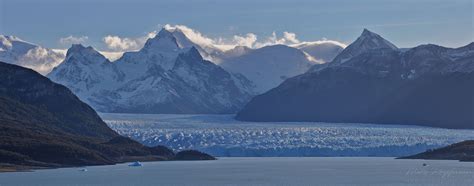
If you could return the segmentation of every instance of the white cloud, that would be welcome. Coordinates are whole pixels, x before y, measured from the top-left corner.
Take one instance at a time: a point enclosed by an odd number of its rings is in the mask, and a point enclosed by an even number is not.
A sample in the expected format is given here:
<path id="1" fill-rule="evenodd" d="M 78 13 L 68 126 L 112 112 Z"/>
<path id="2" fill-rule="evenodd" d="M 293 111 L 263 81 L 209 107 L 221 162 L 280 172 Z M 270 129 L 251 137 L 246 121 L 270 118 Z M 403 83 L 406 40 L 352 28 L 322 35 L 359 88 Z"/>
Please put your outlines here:
<path id="1" fill-rule="evenodd" d="M 184 25 L 172 25 L 166 24 L 163 28 L 173 32 L 177 30 L 182 32 L 185 36 L 195 43 L 202 47 L 215 48 L 222 50 L 226 50 L 234 48 L 236 46 L 245 46 L 251 48 L 260 48 L 265 46 L 281 44 L 284 45 L 292 45 L 309 42 L 310 41 L 300 41 L 295 33 L 286 31 L 284 32 L 282 37 L 278 37 L 276 32 L 274 32 L 263 40 L 258 40 L 258 36 L 253 33 L 249 33 L 242 35 L 235 35 L 229 38 L 211 38 L 206 36 L 198 31 L 188 27 Z"/>
<path id="2" fill-rule="evenodd" d="M 297 38 L 296 40 L 296 35 L 295 33 L 287 32 L 283 32 L 284 36 L 283 37 L 285 40 L 286 41 L 293 43 L 298 43 L 300 42 Z"/>
<path id="3" fill-rule="evenodd" d="M 217 44 L 215 40 L 205 36 L 199 32 L 188 27 L 183 25 L 176 25 L 172 26 L 168 24 L 167 23 L 164 27 L 164 29 L 171 31 L 175 31 L 177 30 L 182 32 L 188 39 L 197 44 L 201 46 L 209 47 L 213 46 Z"/>
<path id="4" fill-rule="evenodd" d="M 277 32 L 272 32 L 272 35 L 266 38 L 268 39 L 265 40 L 260 42 L 256 42 L 254 49 L 255 48 L 260 48 L 265 46 L 276 45 L 293 45 L 297 44 L 302 43 L 297 37 L 295 33 L 284 31 L 282 37 L 278 37 L 276 33 Z"/>
<path id="5" fill-rule="evenodd" d="M 154 31 L 146 34 L 145 36 L 136 38 L 118 37 L 120 36 L 107 35 L 107 36 L 103 38 L 103 42 L 106 44 L 107 48 L 108 48 L 114 51 L 122 51 L 120 52 L 127 51 L 137 50 L 140 49 L 144 45 L 147 39 L 155 37 L 157 33 L 158 32 Z"/>
<path id="6" fill-rule="evenodd" d="M 22 56 L 18 59 L 17 63 L 22 66 L 33 69 L 41 74 L 45 75 L 50 72 L 53 68 L 61 63 L 65 56 L 64 52 L 60 52 L 53 50 L 48 49 L 41 47 L 38 46 L 29 50 L 26 54 Z"/>
<path id="7" fill-rule="evenodd" d="M 323 40 L 313 41 L 306 41 L 290 45 L 290 46 L 298 48 L 307 45 L 318 45 L 327 44 L 331 44 L 339 46 L 343 48 L 346 48 L 347 46 L 347 44 L 337 41 L 333 40 L 329 40 L 325 38 L 321 39 Z"/>
<path id="8" fill-rule="evenodd" d="M 256 41 L 257 41 L 257 37 L 256 35 L 252 33 L 249 33 L 244 36 L 239 36 L 237 35 L 233 36 L 233 41 L 236 43 L 233 45 L 240 46 L 245 46 L 251 48 L 252 48 Z"/>
<path id="9" fill-rule="evenodd" d="M 72 35 L 67 37 L 61 38 L 60 38 L 59 42 L 64 45 L 78 44 L 86 42 L 88 40 L 88 36 L 78 36 L 80 37 L 72 36 Z"/>
<path id="10" fill-rule="evenodd" d="M 263 37 L 264 39 L 259 40 L 257 35 L 253 33 L 249 33 L 238 35 L 234 35 L 227 38 L 212 38 L 207 36 L 196 30 L 183 25 L 173 25 L 167 24 L 163 26 L 163 28 L 172 32 L 177 31 L 181 32 L 192 42 L 198 45 L 204 49 L 217 49 L 223 51 L 231 49 L 237 46 L 245 46 L 251 48 L 260 48 L 265 46 L 281 44 L 283 45 L 293 46 L 314 43 L 330 42 L 345 47 L 345 44 L 340 42 L 324 39 L 316 41 L 302 41 L 297 38 L 297 34 L 289 31 L 284 31 L 280 37 L 276 32 L 272 32 L 271 36 Z M 109 35 L 103 38 L 103 42 L 106 44 L 107 48 L 116 52 L 121 52 L 133 50 L 138 50 L 143 46 L 147 39 L 155 37 L 158 32 L 156 30 L 141 37 L 133 38 L 121 37 L 113 35 Z"/>
<path id="11" fill-rule="evenodd" d="M 5 36 L 1 35 L 0 36 L 0 46 L 8 48 L 11 48 L 12 46 L 12 44 Z M 0 48 L 1 49 L 5 50 L 7 49 Z"/>
<path id="12" fill-rule="evenodd" d="M 128 38 L 122 38 L 118 36 L 115 36 L 109 35 L 103 38 L 103 40 L 109 49 L 116 50 L 132 50 L 137 49 L 139 45 L 136 40 Z"/>

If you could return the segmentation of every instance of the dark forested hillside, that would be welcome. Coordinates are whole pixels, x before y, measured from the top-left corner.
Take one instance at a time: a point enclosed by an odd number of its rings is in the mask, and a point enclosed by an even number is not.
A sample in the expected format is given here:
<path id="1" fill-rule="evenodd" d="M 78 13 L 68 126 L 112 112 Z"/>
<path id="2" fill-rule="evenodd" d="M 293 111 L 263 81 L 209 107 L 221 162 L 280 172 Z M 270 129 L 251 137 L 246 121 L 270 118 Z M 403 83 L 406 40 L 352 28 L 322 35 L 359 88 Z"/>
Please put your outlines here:
<path id="1" fill-rule="evenodd" d="M 106 125 L 93 109 L 81 101 L 65 87 L 54 83 L 45 77 L 32 70 L 0 62 L 0 167 L 10 167 L 16 170 L 19 166 L 32 167 L 53 167 L 112 164 L 120 162 L 140 160 L 174 160 L 174 152 L 163 146 L 147 147 L 128 138 L 120 136 Z"/>

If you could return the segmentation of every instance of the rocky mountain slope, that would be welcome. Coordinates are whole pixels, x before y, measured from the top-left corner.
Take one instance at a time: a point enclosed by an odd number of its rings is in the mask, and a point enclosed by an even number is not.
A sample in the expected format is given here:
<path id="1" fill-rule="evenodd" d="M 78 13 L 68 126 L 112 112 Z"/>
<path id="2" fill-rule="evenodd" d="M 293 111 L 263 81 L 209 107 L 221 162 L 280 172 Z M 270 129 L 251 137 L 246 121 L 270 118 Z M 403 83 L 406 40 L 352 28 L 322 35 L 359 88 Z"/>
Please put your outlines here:
<path id="1" fill-rule="evenodd" d="M 112 164 L 125 161 L 172 160 L 176 159 L 174 152 L 163 146 L 147 147 L 128 138 L 120 136 L 106 125 L 92 108 L 78 99 L 70 90 L 61 85 L 54 83 L 45 77 L 32 70 L 17 66 L 0 62 L 0 170 L 7 169 L 14 169 L 41 167 L 57 167 Z M 204 157 L 194 157 L 198 159 L 212 159 Z M 190 159 L 186 155 L 184 159 Z"/>
<path id="2" fill-rule="evenodd" d="M 305 74 L 289 79 L 276 88 L 253 98 L 236 117 L 241 120 L 262 121 L 309 121 L 396 124 L 410 124 L 449 128 L 474 128 L 474 89 L 472 85 L 474 81 L 474 43 L 456 49 L 432 45 L 423 45 L 407 50 L 398 50 L 396 46 L 374 33 L 364 30 L 361 36 L 353 43 L 346 48 L 330 63 L 315 66 Z"/>

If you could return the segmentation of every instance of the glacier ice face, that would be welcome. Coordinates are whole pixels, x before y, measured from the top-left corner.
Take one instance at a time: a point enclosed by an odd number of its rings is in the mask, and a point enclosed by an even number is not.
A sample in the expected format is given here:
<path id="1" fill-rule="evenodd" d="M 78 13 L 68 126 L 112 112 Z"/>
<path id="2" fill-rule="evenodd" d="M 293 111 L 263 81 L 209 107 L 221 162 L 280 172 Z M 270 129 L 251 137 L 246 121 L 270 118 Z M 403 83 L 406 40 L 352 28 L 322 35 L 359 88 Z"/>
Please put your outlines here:
<path id="1" fill-rule="evenodd" d="M 235 121 L 232 115 L 164 115 L 142 114 L 110 114 L 102 113 L 101 116 L 110 127 L 121 134 L 137 140 L 146 145 L 167 145 L 175 150 L 192 149 L 198 149 L 216 156 L 403 156 L 418 153 L 430 149 L 469 139 L 474 139 L 474 130 L 457 130 L 412 126 L 363 124 L 343 124 L 308 122 L 267 122 L 263 123 Z"/>

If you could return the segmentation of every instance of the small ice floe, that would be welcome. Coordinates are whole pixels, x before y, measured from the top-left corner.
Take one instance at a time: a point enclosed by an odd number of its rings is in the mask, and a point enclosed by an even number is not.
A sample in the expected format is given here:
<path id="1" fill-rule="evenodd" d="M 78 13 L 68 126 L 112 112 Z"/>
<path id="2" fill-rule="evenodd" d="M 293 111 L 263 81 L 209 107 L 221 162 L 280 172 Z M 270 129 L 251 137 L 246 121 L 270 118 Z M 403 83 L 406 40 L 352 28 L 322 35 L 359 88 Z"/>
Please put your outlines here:
<path id="1" fill-rule="evenodd" d="M 140 166 L 144 166 L 138 161 L 136 161 L 128 165 L 131 166 L 136 167 Z"/>
<path id="2" fill-rule="evenodd" d="M 85 168 L 78 170 L 82 172 L 86 172 L 89 171 Z"/>

